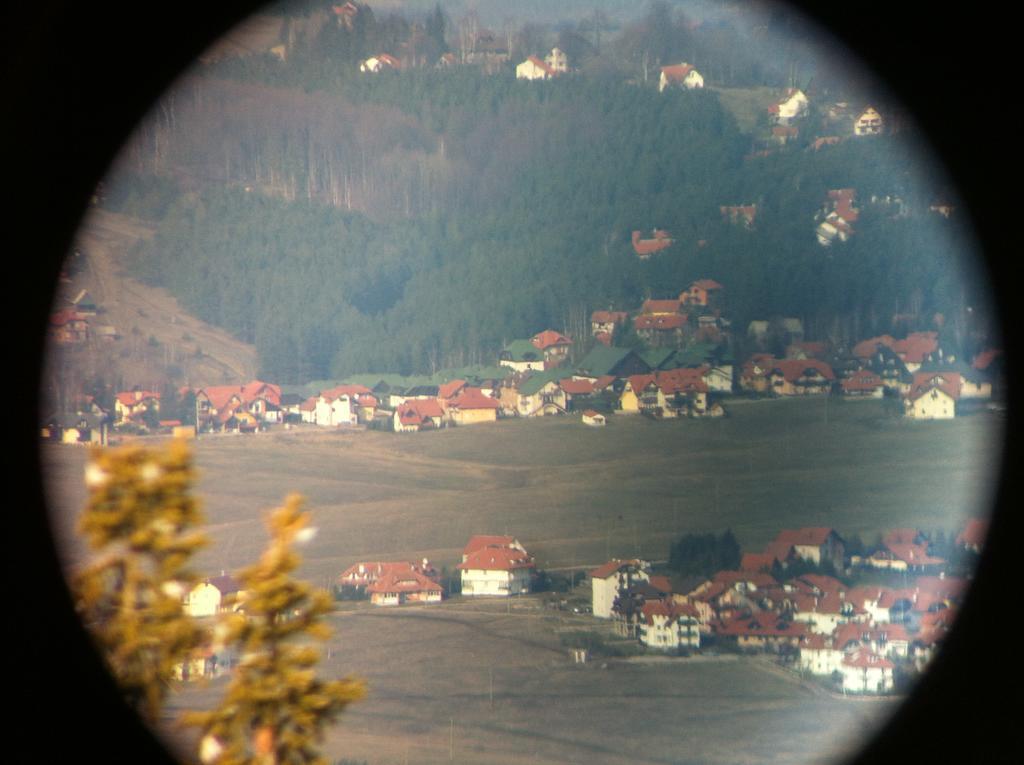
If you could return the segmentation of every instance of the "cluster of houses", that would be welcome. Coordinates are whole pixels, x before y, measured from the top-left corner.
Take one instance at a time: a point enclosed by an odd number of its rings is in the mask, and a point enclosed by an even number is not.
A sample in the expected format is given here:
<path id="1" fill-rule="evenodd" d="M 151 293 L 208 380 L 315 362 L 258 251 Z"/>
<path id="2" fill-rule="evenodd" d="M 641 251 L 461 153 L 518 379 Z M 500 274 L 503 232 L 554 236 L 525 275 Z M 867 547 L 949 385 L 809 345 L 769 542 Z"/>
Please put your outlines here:
<path id="1" fill-rule="evenodd" d="M 616 633 L 651 650 L 677 654 L 730 646 L 749 652 L 768 652 L 784 658 L 790 666 L 833 683 L 847 693 L 884 694 L 896 689 L 896 672 L 918 673 L 930 662 L 952 625 L 969 582 L 946 573 L 948 561 L 931 553 L 928 537 L 915 529 L 890 530 L 871 555 L 847 557 L 843 540 L 831 527 L 782 530 L 763 552 L 743 554 L 739 568 L 681 580 L 654 573 L 647 560 L 615 558 L 589 572 L 593 617 L 613 622 Z M 340 599 L 363 599 L 380 607 L 439 604 L 449 596 L 441 573 L 428 559 L 417 561 L 360 561 L 346 568 L 334 580 L 334 594 Z M 456 566 L 461 597 L 511 597 L 530 593 L 537 575 L 534 559 L 514 536 L 476 535 L 469 539 Z M 182 600 L 186 614 L 199 618 L 244 609 L 244 593 L 235 579 L 223 572 L 196 585 Z M 823 573 L 784 574 L 796 562 L 852 573 L 868 568 L 903 573 L 899 585 L 848 584 Z M 979 553 L 984 542 L 988 521 L 971 518 L 955 540 L 955 548 Z M 207 649 L 180 667 L 179 678 L 215 673 L 218 657 Z"/>
<path id="2" fill-rule="evenodd" d="M 366 427 L 403 433 L 492 422 L 502 418 L 578 414 L 586 425 L 604 426 L 608 414 L 644 414 L 654 418 L 711 417 L 724 415 L 723 400 L 732 395 L 785 397 L 834 394 L 847 398 L 889 398 L 898 402 L 905 417 L 917 420 L 950 419 L 971 409 L 967 404 L 998 398 L 1004 360 L 999 349 L 988 349 L 967 362 L 943 342 L 939 331 L 915 331 L 900 339 L 887 334 L 865 339 L 848 349 L 835 349 L 823 342 L 804 341 L 802 323 L 797 319 L 751 322 L 747 338 L 763 348 L 772 331 L 787 342 L 783 356 L 758 350 L 737 366 L 730 351 L 730 323 L 722 311 L 723 286 L 712 279 L 698 279 L 673 299 L 647 299 L 637 311 L 595 310 L 591 315 L 591 350 L 572 362 L 574 340 L 551 329 L 508 343 L 500 352 L 495 366 L 474 368 L 455 378 L 409 385 L 386 377 L 367 376 L 365 381 L 288 387 L 258 380 L 243 384 L 179 389 L 179 400 L 194 398 L 194 421 L 197 432 L 257 432 L 275 426 Z M 157 427 L 186 435 L 182 421 L 161 416 L 161 392 L 137 388 L 115 394 L 113 412 L 106 412 L 92 400 L 70 412 L 51 416 L 42 423 L 43 438 L 68 443 L 106 443 L 110 426 L 148 433 Z M 630 330 L 645 347 L 615 345 Z"/>
<path id="3" fill-rule="evenodd" d="M 831 528 L 805 528 L 781 531 L 762 553 L 744 554 L 738 569 L 672 583 L 669 578 L 652 573 L 650 564 L 640 559 L 612 560 L 590 572 L 593 616 L 614 621 L 617 631 L 650 649 L 686 653 L 710 645 L 776 653 L 787 658 L 796 668 L 835 683 L 846 693 L 884 694 L 894 690 L 897 670 L 919 672 L 929 663 L 951 627 L 968 583 L 965 579 L 946 575 L 947 561 L 930 554 L 927 537 L 915 529 L 895 529 L 886 534 L 879 549 L 870 555 L 846 558 L 842 538 Z M 904 572 L 899 587 L 866 584 L 849 586 L 832 576 L 811 572 L 786 578 L 785 569 L 798 560 L 818 567 L 827 562 L 838 572 L 865 568 Z M 972 518 L 955 540 L 956 548 L 980 552 L 986 529 L 986 521 Z"/>

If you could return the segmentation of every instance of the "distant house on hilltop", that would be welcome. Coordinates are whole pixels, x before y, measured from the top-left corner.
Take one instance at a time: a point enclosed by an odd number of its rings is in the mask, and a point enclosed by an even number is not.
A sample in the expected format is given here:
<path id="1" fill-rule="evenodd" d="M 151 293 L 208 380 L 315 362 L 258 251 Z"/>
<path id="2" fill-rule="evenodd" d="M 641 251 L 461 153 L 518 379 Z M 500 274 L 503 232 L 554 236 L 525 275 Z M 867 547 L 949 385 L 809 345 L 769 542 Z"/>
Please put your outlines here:
<path id="1" fill-rule="evenodd" d="M 793 88 L 788 88 L 780 99 L 768 107 L 769 120 L 775 126 L 790 126 L 792 122 L 806 115 L 809 107 L 809 102 L 803 91 Z"/>
<path id="2" fill-rule="evenodd" d="M 633 230 L 631 239 L 633 248 L 636 255 L 642 259 L 646 259 L 659 252 L 671 246 L 673 242 L 668 232 L 658 229 L 654 229 L 653 238 L 647 239 L 641 239 L 642 232 L 638 230 Z"/>
<path id="3" fill-rule="evenodd" d="M 878 135 L 882 133 L 884 125 L 882 117 L 872 106 L 869 106 L 855 118 L 853 125 L 854 135 L 861 136 Z"/>
<path id="4" fill-rule="evenodd" d="M 675 65 L 661 67 L 658 88 L 659 92 L 664 92 L 667 88 L 676 87 L 687 89 L 698 89 L 704 87 L 704 77 L 691 65 L 685 62 Z"/>
<path id="5" fill-rule="evenodd" d="M 522 62 L 516 66 L 516 78 L 520 80 L 550 80 L 557 76 L 559 72 L 547 62 L 535 56 L 531 55 Z"/>

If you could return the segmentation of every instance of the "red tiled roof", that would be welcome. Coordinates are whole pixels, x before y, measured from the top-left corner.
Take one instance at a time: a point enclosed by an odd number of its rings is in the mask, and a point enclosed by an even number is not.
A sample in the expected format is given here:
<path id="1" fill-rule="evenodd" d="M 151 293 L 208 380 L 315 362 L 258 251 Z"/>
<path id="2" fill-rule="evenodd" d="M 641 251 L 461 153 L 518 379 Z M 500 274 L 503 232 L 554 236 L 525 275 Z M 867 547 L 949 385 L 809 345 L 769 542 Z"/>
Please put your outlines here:
<path id="1" fill-rule="evenodd" d="M 494 547 L 488 546 L 476 550 L 468 554 L 463 562 L 458 564 L 456 568 L 466 570 L 470 569 L 481 570 L 499 570 L 508 571 L 518 569 L 534 567 L 534 563 L 528 554 L 520 550 L 507 547 Z"/>
<path id="2" fill-rule="evenodd" d="M 515 537 L 504 535 L 474 535 L 469 540 L 463 550 L 463 556 L 468 555 L 480 549 L 491 547 L 513 547 L 519 544 Z"/>
<path id="3" fill-rule="evenodd" d="M 533 55 L 529 55 L 526 59 L 539 68 L 546 72 L 548 75 L 553 77 L 557 75 L 557 71 L 544 61 L 541 59 Z"/>
<path id="4" fill-rule="evenodd" d="M 594 383 L 589 380 L 580 380 L 569 378 L 558 381 L 559 387 L 566 393 L 572 395 L 588 395 L 593 393 L 594 389 Z"/>
<path id="5" fill-rule="evenodd" d="M 633 231 L 632 236 L 632 245 L 637 255 L 649 255 L 669 247 L 674 242 L 666 233 L 655 229 L 655 237 L 652 239 L 641 239 L 641 231 Z"/>
<path id="6" fill-rule="evenodd" d="M 553 346 L 557 346 L 572 345 L 572 340 L 565 336 L 553 330 L 545 330 L 531 337 L 531 343 L 539 349 L 543 350 Z"/>
<path id="7" fill-rule="evenodd" d="M 704 278 L 706 279 L 700 279 L 696 281 L 691 285 L 691 289 L 695 287 L 707 291 L 711 291 L 720 289 L 724 289 L 722 285 L 714 280 Z"/>
<path id="8" fill-rule="evenodd" d="M 644 315 L 658 315 L 660 314 L 673 315 L 679 314 L 681 304 L 678 299 L 665 299 L 659 300 L 649 299 L 644 301 L 641 312 Z"/>
<path id="9" fill-rule="evenodd" d="M 679 603 L 657 600 L 645 602 L 640 610 L 647 624 L 653 624 L 655 615 L 667 617 L 670 621 L 681 617 L 690 617 L 696 619 L 700 619 L 700 614 L 696 607 L 688 603 Z"/>
<path id="10" fill-rule="evenodd" d="M 884 383 L 878 375 L 869 370 L 862 370 L 855 373 L 841 382 L 843 392 L 872 391 L 884 386 Z"/>
<path id="11" fill-rule="evenodd" d="M 257 380 L 255 380 L 241 387 L 241 397 L 244 403 L 248 403 L 257 398 L 261 397 L 276 405 L 280 405 L 281 388 L 278 385 Z"/>
<path id="12" fill-rule="evenodd" d="M 964 528 L 957 536 L 955 542 L 959 546 L 981 547 L 985 540 L 988 529 L 988 519 L 972 518 L 967 521 Z"/>
<path id="13" fill-rule="evenodd" d="M 202 388 L 198 393 L 204 394 L 214 409 L 219 410 L 227 406 L 233 397 L 237 397 L 241 402 L 241 386 L 235 385 L 225 385 L 223 386 L 211 386 Z"/>
<path id="14" fill-rule="evenodd" d="M 730 570 L 724 570 L 715 573 L 712 579 L 713 583 L 720 583 L 730 587 L 739 582 L 746 582 L 754 584 L 757 588 L 769 587 L 779 584 L 770 574 L 763 572 L 740 571 Z"/>
<path id="15" fill-rule="evenodd" d="M 462 390 L 456 398 L 452 399 L 449 405 L 450 407 L 465 410 L 499 409 L 501 405 L 497 400 L 483 393 L 479 388 L 467 387 Z"/>
<path id="16" fill-rule="evenodd" d="M 740 570 L 747 572 L 758 572 L 764 569 L 770 569 L 777 558 L 769 553 L 743 553 L 740 564 Z"/>
<path id="17" fill-rule="evenodd" d="M 843 658 L 843 664 L 847 666 L 858 668 L 870 668 L 893 669 L 894 665 L 893 663 L 868 650 L 860 649 L 848 655 Z"/>
<path id="18" fill-rule="evenodd" d="M 807 625 L 796 622 L 790 622 L 783 619 L 777 614 L 766 611 L 761 611 L 749 616 L 741 615 L 734 617 L 721 625 L 719 629 L 719 634 L 730 636 L 800 637 L 808 633 Z"/>
<path id="19" fill-rule="evenodd" d="M 440 403 L 435 399 L 411 399 L 399 405 L 398 410 L 399 417 L 408 416 L 422 419 L 427 418 L 444 417 L 444 412 Z"/>
<path id="20" fill-rule="evenodd" d="M 809 370 L 816 371 L 827 380 L 834 380 L 835 376 L 831 367 L 825 362 L 815 359 L 784 359 L 773 362 L 772 372 L 779 371 L 785 380 L 792 383 L 798 380 Z"/>
<path id="21" fill-rule="evenodd" d="M 441 585 L 411 567 L 405 570 L 395 567 L 387 569 L 374 581 L 365 588 L 368 593 L 389 593 L 432 592 L 443 592 Z"/>
<path id="22" fill-rule="evenodd" d="M 999 349 L 989 349 L 983 351 L 976 355 L 972 361 L 972 368 L 979 370 L 984 370 L 998 357 L 1004 353 Z"/>
<path id="23" fill-rule="evenodd" d="M 619 324 L 625 322 L 629 315 L 624 311 L 595 310 L 591 316 L 592 323 L 612 323 Z"/>
<path id="24" fill-rule="evenodd" d="M 466 384 L 466 380 L 457 379 L 441 384 L 438 391 L 438 397 L 442 399 L 447 399 L 451 398 L 463 388 Z"/>
<path id="25" fill-rule="evenodd" d="M 902 340 L 898 340 L 893 343 L 893 349 L 905 362 L 916 363 L 921 363 L 929 354 L 934 352 L 938 347 L 937 332 L 917 332 L 912 333 Z"/>
<path id="26" fill-rule="evenodd" d="M 595 392 L 605 389 L 613 383 L 617 378 L 613 375 L 604 375 L 597 378 L 593 383 Z"/>
<path id="27" fill-rule="evenodd" d="M 955 400 L 960 398 L 961 378 L 959 373 L 945 372 L 920 372 L 914 374 L 913 381 L 907 398 L 913 401 L 935 389 L 940 390 Z"/>
<path id="28" fill-rule="evenodd" d="M 694 68 L 692 65 L 684 63 L 679 65 L 662 66 L 660 70 L 667 80 L 675 82 L 682 82 L 685 78 Z"/>

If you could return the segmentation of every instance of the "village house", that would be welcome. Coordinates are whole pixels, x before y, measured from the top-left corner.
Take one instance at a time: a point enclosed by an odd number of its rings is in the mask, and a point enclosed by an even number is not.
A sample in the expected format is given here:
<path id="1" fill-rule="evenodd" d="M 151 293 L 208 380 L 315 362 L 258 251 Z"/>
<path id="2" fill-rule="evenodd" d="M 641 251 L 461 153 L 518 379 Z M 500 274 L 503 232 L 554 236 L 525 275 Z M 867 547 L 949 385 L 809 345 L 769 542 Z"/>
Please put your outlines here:
<path id="1" fill-rule="evenodd" d="M 587 409 L 582 412 L 582 420 L 583 424 L 594 427 L 604 427 L 606 424 L 606 419 L 604 415 L 592 409 Z"/>
<path id="2" fill-rule="evenodd" d="M 159 413 L 161 395 L 158 391 L 135 390 L 119 392 L 115 395 L 114 408 L 116 420 L 120 422 L 127 422 L 141 418 L 145 412 L 151 409 Z"/>
<path id="3" fill-rule="evenodd" d="M 758 611 L 753 613 L 739 613 L 721 623 L 716 630 L 716 634 L 721 638 L 734 641 L 738 648 L 779 652 L 786 650 L 796 650 L 808 635 L 808 628 L 804 624 L 792 621 L 771 611 Z"/>
<path id="4" fill-rule="evenodd" d="M 534 55 L 530 55 L 522 62 L 516 66 L 516 79 L 532 81 L 535 80 L 551 80 L 560 73 L 550 64 Z"/>
<path id="5" fill-rule="evenodd" d="M 633 231 L 631 237 L 631 241 L 634 251 L 639 258 L 643 260 L 650 258 L 652 255 L 669 247 L 673 244 L 673 240 L 667 232 L 659 229 L 654 229 L 653 234 L 653 238 L 647 239 L 642 239 L 642 232 L 638 230 Z"/>
<path id="6" fill-rule="evenodd" d="M 690 90 L 704 88 L 704 78 L 692 65 L 683 62 L 676 65 L 664 66 L 660 68 L 658 91 L 662 92 L 671 87 L 677 87 Z"/>
<path id="7" fill-rule="evenodd" d="M 723 220 L 734 225 L 741 225 L 748 229 L 753 229 L 757 214 L 757 205 L 742 205 L 720 206 L 720 210 Z"/>
<path id="8" fill-rule="evenodd" d="M 641 314 L 633 319 L 635 333 L 648 344 L 655 347 L 670 346 L 677 347 L 683 342 L 688 322 L 688 316 L 676 313 L 669 315 L 659 315 Z"/>
<path id="9" fill-rule="evenodd" d="M 842 685 L 844 693 L 869 694 L 884 694 L 892 691 L 894 684 L 893 672 L 895 664 L 866 649 L 858 649 L 844 657 L 839 670 L 842 677 Z"/>
<path id="10" fill-rule="evenodd" d="M 366 591 L 373 605 L 383 606 L 400 605 L 408 603 L 441 603 L 443 596 L 443 589 L 440 584 L 412 567 L 406 568 L 393 566 L 384 570 L 376 580 L 366 586 Z"/>
<path id="11" fill-rule="evenodd" d="M 353 564 L 347 568 L 335 578 L 335 588 L 347 588 L 364 593 L 368 587 L 390 571 L 395 570 L 400 572 L 414 571 L 436 582 L 439 578 L 440 574 L 427 558 L 423 558 L 419 563 L 408 561 L 364 561 Z"/>
<path id="12" fill-rule="evenodd" d="M 869 106 L 854 119 L 853 130 L 855 136 L 863 136 L 878 135 L 882 133 L 884 125 L 882 117 L 872 106 Z"/>
<path id="13" fill-rule="evenodd" d="M 904 412 L 907 419 L 923 420 L 954 419 L 956 412 L 956 405 L 959 398 L 960 384 L 959 375 L 952 373 L 925 373 L 921 375 L 916 375 L 910 391 L 904 400 Z"/>
<path id="14" fill-rule="evenodd" d="M 392 416 L 392 427 L 395 433 L 413 432 L 436 429 L 443 426 L 445 418 L 445 413 L 440 403 L 435 399 L 410 399 L 399 405 L 395 410 Z"/>
<path id="15" fill-rule="evenodd" d="M 774 361 L 768 373 L 770 390 L 777 396 L 794 396 L 830 393 L 835 376 L 831 368 L 827 363 L 814 359 L 785 359 Z"/>
<path id="16" fill-rule="evenodd" d="M 535 566 L 532 558 L 515 538 L 507 536 L 473 536 L 464 549 L 461 562 L 456 567 L 461 571 L 461 591 L 464 596 L 507 596 L 523 594 L 530 592 L 532 576 Z"/>
<path id="17" fill-rule="evenodd" d="M 591 314 L 591 333 L 597 341 L 607 346 L 612 344 L 616 331 L 629 319 L 626 311 L 596 310 Z"/>
<path id="18" fill-rule="evenodd" d="M 836 571 L 843 570 L 845 559 L 845 547 L 840 537 L 833 529 L 826 527 L 806 527 L 800 529 L 782 530 L 768 546 L 765 551 L 784 563 L 792 557 L 806 560 L 818 565 L 826 562 L 831 564 Z"/>
<path id="19" fill-rule="evenodd" d="M 711 279 L 701 279 L 694 282 L 679 295 L 679 303 L 685 307 L 693 306 L 706 307 L 712 309 L 718 308 L 721 294 L 724 288 L 721 284 Z"/>
<path id="20" fill-rule="evenodd" d="M 622 378 L 636 374 L 645 374 L 650 372 L 651 368 L 634 349 L 611 346 L 596 345 L 584 358 L 577 363 L 575 376 L 590 379 L 596 379 L 608 376 L 616 378 Z"/>
<path id="21" fill-rule="evenodd" d="M 846 653 L 838 647 L 831 635 L 810 634 L 799 647 L 798 667 L 802 670 L 818 676 L 830 677 L 839 671 Z"/>
<path id="22" fill-rule="evenodd" d="M 93 445 L 105 446 L 108 442 L 107 422 L 105 416 L 87 412 L 67 412 L 54 415 L 45 420 L 41 429 L 41 438 L 64 444 Z"/>
<path id="23" fill-rule="evenodd" d="M 498 411 L 501 407 L 499 401 L 494 398 L 483 393 L 478 387 L 464 387 L 457 395 L 447 401 L 445 407 L 449 421 L 455 425 L 467 425 L 496 421 Z"/>
<path id="24" fill-rule="evenodd" d="M 614 559 L 587 573 L 591 577 L 592 599 L 592 612 L 595 617 L 609 619 L 613 617 L 613 607 L 616 600 L 624 590 L 639 582 L 647 582 L 650 578 L 650 563 L 639 559 Z"/>
<path id="25" fill-rule="evenodd" d="M 64 309 L 50 315 L 49 324 L 49 337 L 54 343 L 65 344 L 83 343 L 89 340 L 90 332 L 89 322 L 85 313 L 71 309 Z"/>
<path id="26" fill-rule="evenodd" d="M 361 73 L 378 73 L 388 70 L 397 70 L 401 68 L 401 63 L 397 58 L 385 53 L 380 53 L 361 62 L 359 68 Z"/>
<path id="27" fill-rule="evenodd" d="M 243 592 L 238 582 L 232 577 L 222 572 L 220 576 L 209 578 L 193 587 L 184 598 L 184 612 L 191 617 L 202 617 L 213 616 L 220 612 L 234 610 L 238 607 L 239 599 Z"/>
<path id="28" fill-rule="evenodd" d="M 700 648 L 700 623 L 699 612 L 693 604 L 655 601 L 645 603 L 641 609 L 642 618 L 638 638 L 640 643 L 649 648 L 667 651 L 676 651 Z"/>
<path id="29" fill-rule="evenodd" d="M 541 332 L 533 336 L 530 341 L 534 347 L 542 352 L 545 363 L 545 369 L 560 365 L 567 357 L 574 341 L 562 334 L 549 329 Z"/>
<path id="30" fill-rule="evenodd" d="M 860 397 L 881 398 L 885 391 L 885 383 L 879 375 L 870 370 L 860 370 L 854 372 L 840 382 L 841 391 L 845 396 Z"/>
<path id="31" fill-rule="evenodd" d="M 556 47 L 543 59 L 552 70 L 558 74 L 563 74 L 569 72 L 568 56 L 560 49 Z"/>
<path id="32" fill-rule="evenodd" d="M 521 417 L 534 417 L 566 414 L 568 402 L 566 395 L 559 383 L 561 376 L 557 370 L 547 372 L 533 372 L 519 382 L 514 390 L 515 400 L 514 413 Z"/>
<path id="33" fill-rule="evenodd" d="M 498 364 L 518 372 L 537 370 L 542 371 L 547 368 L 547 362 L 543 350 L 537 347 L 531 340 L 518 339 L 513 341 L 500 352 Z"/>
<path id="34" fill-rule="evenodd" d="M 558 385 L 565 397 L 566 401 L 566 411 L 577 411 L 588 406 L 593 397 L 595 384 L 593 380 L 566 378 L 558 380 Z"/>
<path id="35" fill-rule="evenodd" d="M 806 116 L 809 106 L 809 100 L 801 90 L 794 88 L 787 88 L 781 98 L 768 107 L 768 113 L 770 124 L 777 126 L 790 126 L 792 122 Z"/>

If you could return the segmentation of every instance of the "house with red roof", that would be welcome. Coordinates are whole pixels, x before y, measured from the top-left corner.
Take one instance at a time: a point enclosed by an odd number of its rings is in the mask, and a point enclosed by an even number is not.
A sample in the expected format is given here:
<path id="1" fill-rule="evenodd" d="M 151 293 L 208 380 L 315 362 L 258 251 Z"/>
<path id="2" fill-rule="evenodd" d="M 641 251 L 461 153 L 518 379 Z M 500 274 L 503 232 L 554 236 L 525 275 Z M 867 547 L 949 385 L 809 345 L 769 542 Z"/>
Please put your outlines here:
<path id="1" fill-rule="evenodd" d="M 426 398 L 424 399 L 410 399 L 401 404 L 396 408 L 392 417 L 392 426 L 395 433 L 413 432 L 436 429 L 444 426 L 446 415 L 444 410 L 437 398 Z"/>
<path id="2" fill-rule="evenodd" d="M 52 341 L 60 344 L 82 343 L 88 341 L 90 328 L 87 315 L 82 312 L 70 308 L 54 312 L 50 315 L 49 326 L 49 335 Z"/>
<path id="3" fill-rule="evenodd" d="M 840 388 L 844 396 L 856 397 L 883 398 L 885 390 L 885 383 L 879 375 L 867 368 L 853 372 L 840 382 Z"/>
<path id="4" fill-rule="evenodd" d="M 676 87 L 686 89 L 699 89 L 704 87 L 704 78 L 692 65 L 684 62 L 674 65 L 662 66 L 660 70 L 658 90 L 662 92 L 669 88 Z"/>
<path id="5" fill-rule="evenodd" d="M 501 407 L 500 401 L 487 395 L 479 388 L 466 386 L 457 395 L 446 402 L 446 410 L 449 421 L 456 425 L 467 425 L 496 421 L 498 411 Z"/>
<path id="6" fill-rule="evenodd" d="M 396 58 L 386 53 L 381 53 L 370 57 L 360 63 L 360 72 L 367 73 L 379 73 L 388 70 L 397 70 L 401 68 L 401 62 Z"/>
<path id="7" fill-rule="evenodd" d="M 604 427 L 606 424 L 606 417 L 601 413 L 592 409 L 585 409 L 582 413 L 582 420 L 583 424 L 593 427 Z"/>
<path id="8" fill-rule="evenodd" d="M 726 619 L 716 627 L 716 634 L 721 638 L 732 640 L 741 648 L 780 651 L 786 648 L 798 648 L 809 632 L 806 625 L 789 619 L 779 614 L 769 611 L 759 611 L 752 613 L 739 613 Z"/>
<path id="9" fill-rule="evenodd" d="M 611 345 L 616 331 L 629 319 L 626 311 L 596 310 L 591 314 L 591 332 L 594 337 L 605 345 Z"/>
<path id="10" fill-rule="evenodd" d="M 517 80 L 551 80 L 560 73 L 550 64 L 534 55 L 529 55 L 524 61 L 517 65 L 515 71 Z"/>
<path id="11" fill-rule="evenodd" d="M 720 283 L 711 279 L 701 279 L 695 281 L 679 295 L 679 303 L 683 306 L 715 307 L 724 288 Z"/>
<path id="12" fill-rule="evenodd" d="M 842 679 L 843 693 L 868 694 L 885 694 L 891 692 L 894 686 L 894 663 L 867 649 L 862 648 L 854 651 L 844 657 L 839 669 Z"/>
<path id="13" fill-rule="evenodd" d="M 141 418 L 143 414 L 151 408 L 159 413 L 161 394 L 157 391 L 136 390 L 118 392 L 115 396 L 114 406 L 116 419 L 120 422 L 125 422 Z"/>
<path id="14" fill-rule="evenodd" d="M 968 550 L 976 553 L 980 553 L 986 537 L 988 529 L 988 519 L 978 518 L 971 518 L 966 523 L 963 529 L 957 536 L 955 540 L 955 545 L 959 548 Z"/>
<path id="15" fill-rule="evenodd" d="M 809 107 L 809 100 L 802 90 L 794 88 L 787 88 L 779 99 L 772 103 L 767 109 L 770 123 L 776 126 L 788 126 L 794 121 L 806 115 Z"/>
<path id="16" fill-rule="evenodd" d="M 733 225 L 741 225 L 748 229 L 753 229 L 757 215 L 757 204 L 749 205 L 726 205 L 720 206 L 720 212 L 724 221 Z"/>
<path id="17" fill-rule="evenodd" d="M 960 397 L 960 377 L 959 373 L 936 372 L 916 374 L 909 392 L 904 399 L 904 411 L 906 418 L 920 420 L 954 419 L 956 412 L 956 404 Z"/>
<path id="18" fill-rule="evenodd" d="M 657 347 L 670 346 L 674 347 L 680 345 L 685 337 L 688 321 L 688 316 L 676 313 L 668 315 L 664 314 L 641 314 L 633 319 L 635 333 L 650 346 Z"/>
<path id="19" fill-rule="evenodd" d="M 670 601 L 652 601 L 644 604 L 641 608 L 641 617 L 638 638 L 640 643 L 651 649 L 677 652 L 681 650 L 696 649 L 700 647 L 700 614 L 693 604 Z"/>
<path id="20" fill-rule="evenodd" d="M 776 396 L 793 396 L 829 393 L 836 377 L 830 365 L 817 359 L 783 359 L 773 361 L 768 373 L 769 387 Z"/>
<path id="21" fill-rule="evenodd" d="M 623 591 L 639 582 L 646 582 L 650 580 L 650 563 L 639 559 L 614 559 L 587 573 L 591 579 L 592 599 L 592 612 L 595 617 L 609 619 L 613 617 L 613 605 Z"/>
<path id="22" fill-rule="evenodd" d="M 440 603 L 443 597 L 443 589 L 439 583 L 412 567 L 406 568 L 394 566 L 387 569 L 374 581 L 366 586 L 366 592 L 369 596 L 372 604 L 380 606 L 391 606 L 412 603 Z"/>
<path id="23" fill-rule="evenodd" d="M 812 674 L 825 677 L 829 677 L 840 670 L 841 663 L 845 657 L 845 652 L 838 647 L 831 635 L 811 634 L 800 644 L 798 663 L 799 668 Z"/>
<path id="24" fill-rule="evenodd" d="M 560 365 L 567 357 L 571 349 L 573 342 L 570 338 L 553 330 L 548 329 L 534 335 L 530 341 L 536 348 L 542 352 L 545 360 L 545 369 Z"/>
<path id="25" fill-rule="evenodd" d="M 654 254 L 663 250 L 671 246 L 674 241 L 667 232 L 659 229 L 654 229 L 652 238 L 646 239 L 642 239 L 642 232 L 637 229 L 632 232 L 631 240 L 634 251 L 640 259 L 648 259 Z"/>
<path id="26" fill-rule="evenodd" d="M 511 537 L 491 536 L 473 536 L 464 548 L 462 562 L 455 567 L 461 571 L 461 593 L 466 596 L 508 596 L 529 593 L 535 565 L 532 558 L 518 541 Z"/>
<path id="27" fill-rule="evenodd" d="M 827 527 L 804 527 L 806 528 L 781 530 L 766 551 L 774 555 L 784 562 L 793 557 L 803 559 L 819 565 L 827 561 L 838 571 L 842 570 L 844 565 L 845 547 L 841 539 L 834 529 Z"/>

